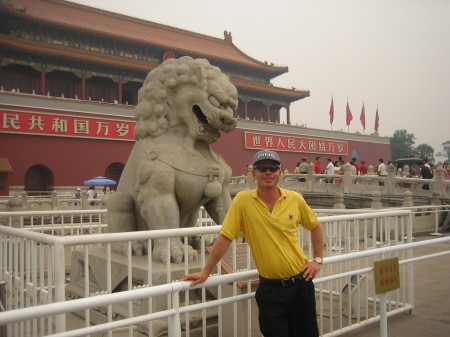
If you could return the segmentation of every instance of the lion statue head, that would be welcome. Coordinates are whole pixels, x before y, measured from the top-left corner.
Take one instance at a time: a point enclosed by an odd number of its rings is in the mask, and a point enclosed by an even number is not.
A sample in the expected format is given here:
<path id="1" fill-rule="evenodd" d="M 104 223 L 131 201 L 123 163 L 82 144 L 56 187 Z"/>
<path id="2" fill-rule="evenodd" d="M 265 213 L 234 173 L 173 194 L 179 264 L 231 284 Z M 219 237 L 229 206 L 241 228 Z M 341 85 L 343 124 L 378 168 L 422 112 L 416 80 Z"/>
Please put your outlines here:
<path id="1" fill-rule="evenodd" d="M 156 138 L 167 132 L 180 133 L 210 143 L 217 141 L 220 136 L 220 131 L 229 132 L 235 128 L 237 123 L 233 115 L 237 108 L 238 102 L 238 92 L 227 76 L 217 67 L 213 66 L 205 59 L 193 59 L 187 56 L 176 59 L 168 59 L 148 74 L 142 88 L 139 91 L 138 104 L 135 110 L 136 120 L 135 136 L 136 140 L 143 139 L 149 137 Z"/>

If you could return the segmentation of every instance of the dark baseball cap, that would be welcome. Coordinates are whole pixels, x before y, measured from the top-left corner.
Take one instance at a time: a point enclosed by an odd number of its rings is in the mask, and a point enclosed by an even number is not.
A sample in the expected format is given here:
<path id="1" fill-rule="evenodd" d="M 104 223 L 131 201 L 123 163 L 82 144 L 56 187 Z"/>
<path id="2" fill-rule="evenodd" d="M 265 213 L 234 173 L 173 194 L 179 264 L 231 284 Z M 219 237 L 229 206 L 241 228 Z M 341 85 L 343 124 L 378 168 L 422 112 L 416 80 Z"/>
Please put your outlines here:
<path id="1" fill-rule="evenodd" d="M 280 159 L 278 155 L 275 151 L 268 150 L 264 150 L 256 153 L 253 159 L 252 163 L 253 167 L 257 162 L 264 160 L 271 160 L 276 162 L 279 164 L 281 163 Z"/>

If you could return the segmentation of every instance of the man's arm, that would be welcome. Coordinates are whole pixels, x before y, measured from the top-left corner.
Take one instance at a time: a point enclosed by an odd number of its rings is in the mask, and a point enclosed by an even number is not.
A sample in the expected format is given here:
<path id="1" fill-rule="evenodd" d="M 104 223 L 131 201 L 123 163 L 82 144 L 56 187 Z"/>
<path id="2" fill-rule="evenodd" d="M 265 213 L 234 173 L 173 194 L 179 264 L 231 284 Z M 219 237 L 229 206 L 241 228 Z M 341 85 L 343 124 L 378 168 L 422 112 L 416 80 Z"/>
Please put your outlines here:
<path id="1" fill-rule="evenodd" d="M 318 257 L 323 258 L 323 231 L 322 227 L 319 222 L 316 227 L 310 232 L 313 251 L 313 257 Z M 305 264 L 302 270 L 304 274 L 305 279 L 309 281 L 310 279 L 314 278 L 321 269 L 322 265 L 314 261 L 310 261 Z"/>
<path id="2" fill-rule="evenodd" d="M 204 268 L 201 272 L 193 273 L 184 275 L 181 280 L 183 281 L 192 280 L 191 286 L 201 283 L 205 282 L 211 273 L 214 268 L 227 251 L 232 241 L 224 235 L 220 234 L 219 235 L 211 251 L 210 255 L 206 264 Z"/>
<path id="3" fill-rule="evenodd" d="M 313 248 L 313 252 L 314 256 L 312 257 L 318 257 L 323 258 L 323 247 L 324 243 L 323 238 L 323 231 L 322 227 L 320 223 L 318 223 L 318 225 L 312 230 L 310 234 L 311 236 L 311 240 Z"/>

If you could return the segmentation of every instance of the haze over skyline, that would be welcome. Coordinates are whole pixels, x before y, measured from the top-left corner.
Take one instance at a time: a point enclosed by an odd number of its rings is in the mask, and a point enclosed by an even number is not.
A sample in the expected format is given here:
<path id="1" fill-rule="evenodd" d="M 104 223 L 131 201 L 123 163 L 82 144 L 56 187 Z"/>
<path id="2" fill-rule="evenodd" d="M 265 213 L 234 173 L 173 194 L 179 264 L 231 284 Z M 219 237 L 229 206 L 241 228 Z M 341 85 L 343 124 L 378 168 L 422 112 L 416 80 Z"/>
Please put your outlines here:
<path id="1" fill-rule="evenodd" d="M 246 54 L 255 59 L 289 67 L 289 72 L 271 80 L 275 86 L 310 90 L 310 97 L 291 104 L 291 123 L 319 129 L 330 129 L 329 116 L 330 102 L 333 95 L 335 116 L 332 129 L 369 134 L 374 132 L 375 113 L 378 105 L 380 119 L 378 133 L 382 136 L 391 137 L 395 130 L 404 129 L 416 136 L 415 146 L 424 143 L 434 147 L 435 153 L 442 152 L 441 143 L 450 140 L 449 88 L 450 70 L 450 19 L 450 0 L 381 0 L 377 1 L 339 0 L 263 0 L 229 1 L 209 0 L 124 1 L 114 0 L 76 0 L 75 2 L 223 39 L 223 31 L 231 32 L 234 45 Z M 353 115 L 353 120 L 348 129 L 346 123 L 346 108 L 347 98 Z M 366 128 L 364 132 L 359 119 L 363 102 L 366 115 Z"/>

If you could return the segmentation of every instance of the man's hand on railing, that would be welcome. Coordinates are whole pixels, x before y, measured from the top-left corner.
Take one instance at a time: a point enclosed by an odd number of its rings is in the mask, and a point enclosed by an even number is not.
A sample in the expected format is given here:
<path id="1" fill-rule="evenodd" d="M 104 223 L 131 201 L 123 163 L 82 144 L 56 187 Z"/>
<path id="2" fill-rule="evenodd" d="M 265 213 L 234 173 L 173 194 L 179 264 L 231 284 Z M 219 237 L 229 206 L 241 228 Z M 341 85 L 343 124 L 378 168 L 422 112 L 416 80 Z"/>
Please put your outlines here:
<path id="1" fill-rule="evenodd" d="M 188 274 L 183 276 L 181 280 L 183 281 L 192 280 L 191 287 L 201 283 L 205 282 L 219 261 L 225 254 L 230 246 L 232 241 L 224 235 L 220 234 L 217 239 L 211 251 L 207 262 L 205 266 L 201 272 Z"/>
<path id="2" fill-rule="evenodd" d="M 208 279 L 209 275 L 210 274 L 205 271 L 200 271 L 202 272 L 193 273 L 184 275 L 181 279 L 181 281 L 184 281 L 193 280 L 193 282 L 191 282 L 190 286 L 194 286 L 200 283 L 202 283 L 206 281 Z"/>

